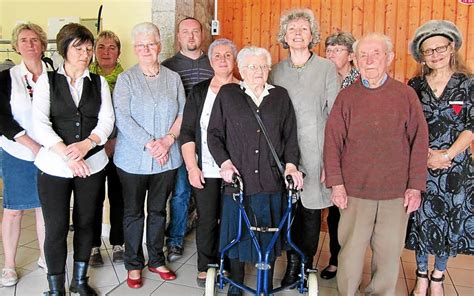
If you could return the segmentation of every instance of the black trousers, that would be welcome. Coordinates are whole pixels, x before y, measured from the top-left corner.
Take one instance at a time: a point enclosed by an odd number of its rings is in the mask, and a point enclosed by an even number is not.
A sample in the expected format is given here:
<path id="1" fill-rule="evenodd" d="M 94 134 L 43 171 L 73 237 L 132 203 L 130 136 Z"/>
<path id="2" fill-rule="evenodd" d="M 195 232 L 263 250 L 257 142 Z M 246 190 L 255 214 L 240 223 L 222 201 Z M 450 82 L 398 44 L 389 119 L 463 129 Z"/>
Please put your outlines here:
<path id="1" fill-rule="evenodd" d="M 74 235 L 73 241 L 74 255 L 74 261 L 88 262 L 92 245 L 93 235 L 94 218 L 101 185 L 105 182 L 105 173 L 103 170 L 86 178 L 65 178 L 53 176 L 40 171 L 38 178 L 38 187 L 41 205 L 44 218 L 46 234 L 44 247 L 46 260 L 48 268 L 48 274 L 53 275 L 64 273 L 67 254 L 67 237 L 69 228 L 70 216 L 70 202 L 71 194 L 74 193 L 73 213 Z"/>
<path id="2" fill-rule="evenodd" d="M 144 269 L 145 262 L 142 245 L 145 215 L 144 210 L 145 199 L 147 196 L 147 214 L 146 245 L 149 258 L 148 267 L 159 267 L 165 265 L 165 257 L 163 251 L 165 226 L 166 222 L 166 202 L 174 186 L 174 178 L 177 170 L 172 170 L 161 173 L 148 175 L 135 174 L 131 174 L 117 168 L 118 173 L 122 185 L 124 201 L 124 215 L 123 224 L 124 228 L 125 248 L 124 261 L 126 270 Z"/>
<path id="3" fill-rule="evenodd" d="M 330 241 L 330 250 L 331 256 L 329 262 L 330 265 L 338 266 L 338 255 L 341 248 L 338 241 L 338 226 L 340 218 L 340 212 L 337 206 L 328 207 L 329 211 L 327 219 Z"/>
<path id="4" fill-rule="evenodd" d="M 110 207 L 110 225 L 111 227 L 109 237 L 109 241 L 111 245 L 123 245 L 124 243 L 123 223 L 124 207 L 122 192 L 122 187 L 117 173 L 117 169 L 111 158 L 109 158 L 109 162 L 105 168 L 105 172 L 107 180 L 107 191 Z M 101 238 L 103 214 L 103 205 L 106 193 L 105 188 L 105 181 L 101 187 L 95 217 L 94 228 L 93 247 L 100 247 L 102 243 Z"/>
<path id="5" fill-rule="evenodd" d="M 317 249 L 319 241 L 320 228 L 321 224 L 321 209 L 311 209 L 305 208 L 299 200 L 293 214 L 294 219 L 291 228 L 291 236 L 293 241 L 301 250 L 306 256 L 311 258 L 315 256 Z"/>
<path id="6" fill-rule="evenodd" d="M 196 200 L 197 214 L 196 240 L 198 259 L 198 272 L 208 271 L 208 264 L 215 264 L 219 262 L 218 252 L 219 238 L 219 224 L 221 204 L 221 189 L 222 179 L 218 178 L 205 178 L 204 189 L 199 189 L 193 188 L 194 195 Z"/>

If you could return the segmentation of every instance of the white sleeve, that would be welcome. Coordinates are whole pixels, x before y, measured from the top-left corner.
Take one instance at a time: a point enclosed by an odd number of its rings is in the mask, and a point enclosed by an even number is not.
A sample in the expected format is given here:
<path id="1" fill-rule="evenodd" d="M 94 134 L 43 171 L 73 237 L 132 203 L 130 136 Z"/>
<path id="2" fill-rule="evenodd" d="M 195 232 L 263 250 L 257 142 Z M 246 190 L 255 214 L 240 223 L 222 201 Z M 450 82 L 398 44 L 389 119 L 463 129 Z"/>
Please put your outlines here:
<path id="1" fill-rule="evenodd" d="M 96 126 L 91 132 L 91 134 L 95 134 L 101 139 L 99 145 L 103 145 L 107 142 L 108 138 L 113 131 L 115 118 L 112 103 L 110 91 L 108 84 L 104 77 L 100 76 L 101 84 L 101 105 L 98 116 L 98 121 Z"/>
<path id="2" fill-rule="evenodd" d="M 48 149 L 57 144 L 58 143 L 63 141 L 61 137 L 59 137 L 53 129 L 52 124 L 50 120 L 50 88 L 48 79 L 48 75 L 41 75 L 38 80 L 36 84 L 33 99 L 32 118 L 34 123 L 33 128 L 36 140 L 43 146 Z"/>

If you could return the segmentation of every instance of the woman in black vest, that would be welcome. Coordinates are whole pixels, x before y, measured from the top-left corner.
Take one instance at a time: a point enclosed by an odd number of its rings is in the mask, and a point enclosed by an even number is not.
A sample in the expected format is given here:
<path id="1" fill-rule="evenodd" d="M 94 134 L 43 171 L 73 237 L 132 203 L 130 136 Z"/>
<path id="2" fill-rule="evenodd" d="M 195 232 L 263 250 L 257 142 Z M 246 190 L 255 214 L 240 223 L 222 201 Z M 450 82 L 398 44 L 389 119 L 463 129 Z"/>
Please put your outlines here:
<path id="1" fill-rule="evenodd" d="M 96 295 L 95 291 L 87 284 L 87 271 L 90 252 L 92 246 L 94 214 L 101 185 L 105 181 L 104 168 L 109 160 L 103 146 L 113 129 L 114 117 L 109 87 L 105 79 L 89 72 L 88 66 L 92 57 L 94 37 L 90 31 L 82 25 L 72 23 L 63 27 L 57 35 L 57 48 L 64 61 L 58 70 L 40 78 L 34 95 L 33 110 L 33 119 L 35 123 L 35 131 L 42 147 L 37 156 L 35 163 L 40 171 L 38 179 L 39 194 L 45 220 L 46 236 L 44 249 L 48 268 L 49 295 L 65 295 L 64 281 L 67 252 L 67 238 L 70 212 L 70 196 L 74 194 L 73 222 L 75 227 L 73 244 L 74 248 L 74 269 L 69 291 L 83 295 Z"/>

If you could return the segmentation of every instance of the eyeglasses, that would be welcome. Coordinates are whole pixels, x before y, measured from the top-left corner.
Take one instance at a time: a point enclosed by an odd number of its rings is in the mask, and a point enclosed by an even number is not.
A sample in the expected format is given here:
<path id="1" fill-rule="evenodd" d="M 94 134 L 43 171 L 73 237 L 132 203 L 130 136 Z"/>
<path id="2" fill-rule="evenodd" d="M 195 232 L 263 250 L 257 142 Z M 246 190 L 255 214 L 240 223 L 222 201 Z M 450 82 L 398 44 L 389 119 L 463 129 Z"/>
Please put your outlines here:
<path id="1" fill-rule="evenodd" d="M 153 43 L 143 44 L 137 44 L 136 43 L 135 48 L 141 51 L 145 49 L 145 48 L 150 49 L 156 49 L 159 43 L 157 42 Z"/>
<path id="2" fill-rule="evenodd" d="M 228 53 L 222 54 L 216 53 L 218 54 L 213 55 L 213 59 L 218 61 L 223 60 L 232 60 L 234 59 L 234 55 L 232 53 L 226 52 Z"/>
<path id="3" fill-rule="evenodd" d="M 437 48 L 431 49 L 421 50 L 422 55 L 425 56 L 429 56 L 433 55 L 435 51 L 438 53 L 442 53 L 446 52 L 450 44 L 448 44 L 444 46 L 435 47 Z"/>
<path id="4" fill-rule="evenodd" d="M 338 55 L 344 51 L 348 51 L 348 49 L 344 48 L 336 48 L 332 49 L 326 49 L 325 53 L 327 54 L 325 55 L 328 55 L 332 53 L 336 54 L 337 55 Z"/>
<path id="5" fill-rule="evenodd" d="M 258 70 L 259 69 L 263 72 L 269 71 L 270 69 L 271 68 L 267 65 L 260 65 L 254 64 L 250 64 L 242 67 L 246 67 L 248 69 L 253 72 Z"/>
<path id="6" fill-rule="evenodd" d="M 93 51 L 93 48 L 91 47 L 75 46 L 72 47 L 77 51 L 75 52 L 78 52 L 80 54 L 86 53 L 88 55 L 92 55 Z"/>

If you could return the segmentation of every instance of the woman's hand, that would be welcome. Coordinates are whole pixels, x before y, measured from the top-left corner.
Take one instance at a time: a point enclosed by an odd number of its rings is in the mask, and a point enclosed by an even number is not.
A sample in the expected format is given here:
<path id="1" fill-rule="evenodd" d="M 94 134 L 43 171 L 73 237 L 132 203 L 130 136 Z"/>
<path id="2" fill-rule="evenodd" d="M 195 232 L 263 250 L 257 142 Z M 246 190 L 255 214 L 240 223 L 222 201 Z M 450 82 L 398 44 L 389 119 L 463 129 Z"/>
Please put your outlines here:
<path id="1" fill-rule="evenodd" d="M 228 159 L 221 164 L 220 170 L 220 174 L 223 179 L 226 183 L 231 183 L 233 182 L 232 177 L 235 174 L 240 175 L 240 174 L 236 167 L 235 167 L 230 159 Z"/>
<path id="2" fill-rule="evenodd" d="M 76 161 L 83 159 L 83 158 L 91 148 L 91 143 L 89 139 L 88 138 L 84 140 L 79 142 L 73 143 L 67 146 L 64 152 L 65 156 L 71 160 Z"/>
<path id="3" fill-rule="evenodd" d="M 196 188 L 198 189 L 202 189 L 204 188 L 203 184 L 205 184 L 205 182 L 203 174 L 199 167 L 194 167 L 188 170 L 188 179 L 191 185 Z"/>
<path id="4" fill-rule="evenodd" d="M 427 165 L 428 167 L 429 168 L 433 170 L 444 169 L 451 167 L 451 160 L 447 154 L 447 150 L 442 149 L 444 150 L 430 150 L 430 152 Z"/>
<path id="5" fill-rule="evenodd" d="M 303 188 L 303 176 L 302 172 L 298 171 L 298 170 L 294 164 L 288 163 L 287 163 L 285 167 L 285 171 L 284 173 L 285 179 L 285 183 L 288 188 L 288 184 L 286 180 L 286 178 L 289 174 L 292 178 L 294 183 L 294 188 L 298 190 Z"/>
<path id="6" fill-rule="evenodd" d="M 168 161 L 169 157 L 169 150 L 171 146 L 174 142 L 174 140 L 171 136 L 167 135 L 165 136 L 155 140 L 148 143 L 147 143 L 146 147 L 151 156 L 157 160 L 160 164 L 161 165 L 163 165 Z"/>
<path id="7" fill-rule="evenodd" d="M 73 173 L 74 176 L 78 177 L 85 178 L 91 175 L 90 172 L 90 170 L 88 166 L 84 160 L 75 161 L 73 160 L 68 160 L 67 164 Z"/>

